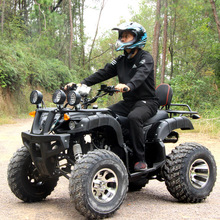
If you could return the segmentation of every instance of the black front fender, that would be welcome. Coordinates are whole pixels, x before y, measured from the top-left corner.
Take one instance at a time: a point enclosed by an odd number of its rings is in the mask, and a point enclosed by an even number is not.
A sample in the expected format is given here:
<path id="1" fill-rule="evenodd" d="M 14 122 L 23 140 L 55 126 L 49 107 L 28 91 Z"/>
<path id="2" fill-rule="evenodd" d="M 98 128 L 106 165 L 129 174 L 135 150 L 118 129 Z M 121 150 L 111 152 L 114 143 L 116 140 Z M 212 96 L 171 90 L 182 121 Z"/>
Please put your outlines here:
<path id="1" fill-rule="evenodd" d="M 159 122 L 152 125 L 147 134 L 147 140 L 150 141 L 156 141 L 161 140 L 163 141 L 173 130 L 178 129 L 186 130 L 190 130 L 194 129 L 194 128 L 191 122 L 187 117 L 181 116 L 182 117 L 177 117 L 165 119 L 160 121 Z"/>
<path id="2" fill-rule="evenodd" d="M 97 114 L 95 115 L 89 116 L 84 118 L 78 123 L 76 128 L 71 132 L 73 133 L 84 132 L 88 132 L 94 129 L 106 126 L 108 126 L 112 128 L 114 130 L 117 137 L 118 144 L 122 147 L 123 147 L 123 137 L 121 127 L 119 123 L 113 116 L 106 114 Z"/>

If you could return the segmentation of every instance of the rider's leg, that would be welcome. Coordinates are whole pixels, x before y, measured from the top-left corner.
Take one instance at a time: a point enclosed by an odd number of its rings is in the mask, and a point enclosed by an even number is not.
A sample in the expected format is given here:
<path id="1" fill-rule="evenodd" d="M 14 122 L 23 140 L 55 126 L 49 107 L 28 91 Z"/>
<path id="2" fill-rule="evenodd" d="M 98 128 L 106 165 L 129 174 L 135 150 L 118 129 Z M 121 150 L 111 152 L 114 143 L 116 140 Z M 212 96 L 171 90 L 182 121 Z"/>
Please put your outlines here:
<path id="1" fill-rule="evenodd" d="M 146 169 L 145 156 L 145 143 L 143 131 L 143 125 L 145 121 L 156 114 L 158 107 L 158 103 L 153 100 L 149 100 L 147 101 L 140 101 L 136 102 L 128 116 L 130 127 L 130 134 L 134 151 L 134 157 L 137 163 L 135 164 L 137 169 L 135 170 L 139 170 Z"/>

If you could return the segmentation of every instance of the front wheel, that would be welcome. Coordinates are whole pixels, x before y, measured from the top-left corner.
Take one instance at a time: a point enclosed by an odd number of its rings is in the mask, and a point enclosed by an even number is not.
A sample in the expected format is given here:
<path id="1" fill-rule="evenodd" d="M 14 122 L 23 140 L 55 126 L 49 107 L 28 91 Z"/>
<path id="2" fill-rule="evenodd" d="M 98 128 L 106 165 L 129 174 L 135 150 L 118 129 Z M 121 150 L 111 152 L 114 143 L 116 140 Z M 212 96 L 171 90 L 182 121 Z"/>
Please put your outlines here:
<path id="1" fill-rule="evenodd" d="M 19 148 L 12 158 L 8 166 L 8 183 L 11 190 L 15 195 L 17 197 L 25 202 L 37 202 L 42 200 L 46 198 L 54 189 L 57 184 L 58 180 L 58 178 L 46 178 L 42 179 L 39 174 L 35 166 L 32 161 L 31 156 L 29 152 L 26 147 L 22 146 L 24 147 Z"/>
<path id="2" fill-rule="evenodd" d="M 216 179 L 216 175 L 217 171 L 216 164 L 214 158 L 208 149 L 201 145 L 196 143 L 184 143 L 175 148 L 168 156 L 164 168 L 164 173 L 165 181 L 167 188 L 171 195 L 177 199 L 182 202 L 195 203 L 200 202 L 208 197 L 214 186 Z"/>
<path id="3" fill-rule="evenodd" d="M 106 150 L 94 150 L 83 156 L 83 157 L 74 167 L 74 169 L 71 174 L 69 186 L 71 199 L 75 202 L 75 208 L 83 215 L 90 219 L 97 219 L 111 216 L 120 206 L 125 199 L 128 187 L 128 176 L 127 171 L 123 163 L 118 156 L 111 152 Z"/>

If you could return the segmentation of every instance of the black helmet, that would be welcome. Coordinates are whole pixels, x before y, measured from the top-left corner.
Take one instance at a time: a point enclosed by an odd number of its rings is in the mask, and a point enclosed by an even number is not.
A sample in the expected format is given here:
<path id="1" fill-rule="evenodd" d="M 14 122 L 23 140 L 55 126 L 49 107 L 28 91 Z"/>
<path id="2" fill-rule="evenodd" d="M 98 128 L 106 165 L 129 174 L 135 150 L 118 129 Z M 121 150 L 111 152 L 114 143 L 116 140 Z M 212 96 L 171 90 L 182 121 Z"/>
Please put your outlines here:
<path id="1" fill-rule="evenodd" d="M 145 28 L 141 25 L 135 22 L 131 22 L 127 23 L 124 23 L 122 24 L 118 27 L 111 29 L 114 30 L 118 30 L 119 32 L 119 36 L 115 46 L 116 46 L 116 51 L 121 51 L 119 50 L 138 48 L 142 48 L 144 47 L 147 40 L 147 34 Z M 132 41 L 125 43 L 121 41 L 122 33 L 125 31 L 130 31 L 134 34 L 134 38 Z"/>

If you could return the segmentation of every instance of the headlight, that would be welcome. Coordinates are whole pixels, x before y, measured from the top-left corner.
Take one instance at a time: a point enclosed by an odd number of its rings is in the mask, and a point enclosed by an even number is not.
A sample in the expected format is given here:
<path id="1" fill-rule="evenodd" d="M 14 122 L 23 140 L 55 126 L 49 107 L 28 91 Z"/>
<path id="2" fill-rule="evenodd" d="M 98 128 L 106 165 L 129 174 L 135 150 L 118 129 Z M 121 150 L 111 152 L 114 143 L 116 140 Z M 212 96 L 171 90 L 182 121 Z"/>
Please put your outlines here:
<path id="1" fill-rule="evenodd" d="M 73 121 L 71 121 L 70 120 L 69 125 L 70 130 L 74 130 L 76 125 L 77 124 Z"/>
<path id="2" fill-rule="evenodd" d="M 68 93 L 67 98 L 67 100 L 69 104 L 69 105 L 73 106 L 79 104 L 81 99 L 81 98 L 80 94 L 72 90 Z"/>
<path id="3" fill-rule="evenodd" d="M 66 96 L 63 90 L 56 90 L 55 93 L 54 93 L 52 98 L 53 102 L 53 103 L 58 104 L 63 104 L 65 102 Z"/>
<path id="4" fill-rule="evenodd" d="M 31 92 L 30 97 L 30 102 L 33 104 L 40 104 L 42 102 L 43 96 L 41 92 L 37 90 L 35 90 Z"/>

